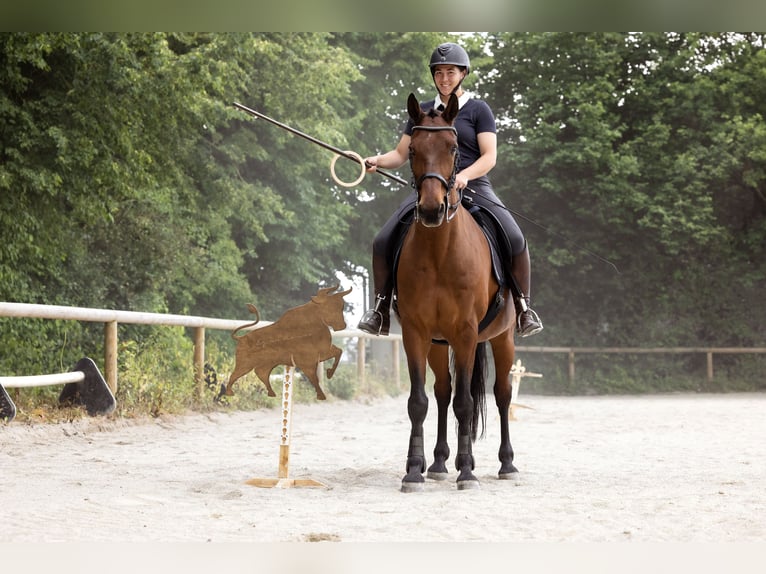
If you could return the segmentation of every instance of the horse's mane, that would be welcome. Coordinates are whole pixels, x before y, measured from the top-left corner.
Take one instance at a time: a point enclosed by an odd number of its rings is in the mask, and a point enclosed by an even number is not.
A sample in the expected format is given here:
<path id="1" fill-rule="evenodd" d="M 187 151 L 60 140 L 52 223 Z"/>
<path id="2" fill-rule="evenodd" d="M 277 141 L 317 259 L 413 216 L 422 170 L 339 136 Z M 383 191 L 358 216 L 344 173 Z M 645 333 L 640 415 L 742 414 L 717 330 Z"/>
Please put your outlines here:
<path id="1" fill-rule="evenodd" d="M 441 112 L 437 112 L 435 108 L 431 108 L 427 113 L 426 115 L 430 118 L 435 118 L 442 114 L 439 113 Z"/>

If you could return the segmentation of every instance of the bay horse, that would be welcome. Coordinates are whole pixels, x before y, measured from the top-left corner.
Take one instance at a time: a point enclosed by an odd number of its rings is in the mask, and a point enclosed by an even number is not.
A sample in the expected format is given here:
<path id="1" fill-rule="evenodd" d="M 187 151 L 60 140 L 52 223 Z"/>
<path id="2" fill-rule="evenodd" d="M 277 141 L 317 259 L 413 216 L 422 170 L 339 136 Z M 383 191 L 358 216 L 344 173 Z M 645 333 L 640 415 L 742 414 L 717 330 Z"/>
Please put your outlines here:
<path id="1" fill-rule="evenodd" d="M 511 394 L 510 372 L 514 359 L 515 308 L 508 289 L 499 285 L 492 273 L 490 248 L 484 233 L 471 214 L 461 204 L 461 195 L 454 186 L 458 157 L 457 131 L 453 125 L 459 109 L 457 97 L 452 94 L 443 113 L 422 110 L 414 94 L 409 94 L 408 113 L 414 123 L 409 159 L 417 196 L 413 222 L 407 232 L 399 255 L 396 279 L 397 312 L 401 326 L 410 379 L 408 410 L 411 426 L 405 476 L 402 480 L 402 492 L 424 491 L 426 463 L 424 451 L 423 424 L 427 413 L 428 399 L 425 389 L 426 365 L 430 366 L 435 376 L 434 390 L 438 411 L 438 425 L 433 464 L 428 468 L 428 479 L 445 480 L 448 475 L 446 462 L 450 454 L 447 438 L 447 417 L 451 399 L 457 424 L 457 454 L 455 460 L 458 489 L 478 488 L 479 482 L 473 472 L 475 465 L 472 449 L 481 421 L 482 435 L 486 416 L 485 391 L 486 341 L 492 345 L 495 371 L 494 395 L 500 418 L 501 431 L 499 479 L 510 479 L 518 476 L 509 434 L 508 417 Z M 495 318 L 480 330 L 480 326 L 493 300 L 500 292 L 506 302 Z M 451 395 L 454 375 L 454 401 Z"/>

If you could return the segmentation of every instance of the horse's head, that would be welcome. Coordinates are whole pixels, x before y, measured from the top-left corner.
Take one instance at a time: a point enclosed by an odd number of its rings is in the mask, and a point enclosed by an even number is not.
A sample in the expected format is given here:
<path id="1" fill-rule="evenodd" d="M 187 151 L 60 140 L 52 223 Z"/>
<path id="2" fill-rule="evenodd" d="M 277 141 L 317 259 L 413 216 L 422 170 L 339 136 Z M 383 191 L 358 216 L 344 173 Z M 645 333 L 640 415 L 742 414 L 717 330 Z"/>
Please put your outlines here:
<path id="1" fill-rule="evenodd" d="M 455 192 L 454 185 L 457 169 L 458 153 L 457 132 L 453 125 L 459 109 L 457 96 L 452 94 L 444 111 L 439 113 L 434 110 L 423 112 L 414 94 L 410 94 L 408 101 L 408 112 L 414 124 L 409 151 L 409 156 L 412 173 L 412 184 L 418 194 L 415 214 L 417 220 L 427 227 L 437 227 L 446 219 L 451 219 L 450 211 L 454 211 L 459 205 L 459 198 L 451 203 L 450 198 Z"/>

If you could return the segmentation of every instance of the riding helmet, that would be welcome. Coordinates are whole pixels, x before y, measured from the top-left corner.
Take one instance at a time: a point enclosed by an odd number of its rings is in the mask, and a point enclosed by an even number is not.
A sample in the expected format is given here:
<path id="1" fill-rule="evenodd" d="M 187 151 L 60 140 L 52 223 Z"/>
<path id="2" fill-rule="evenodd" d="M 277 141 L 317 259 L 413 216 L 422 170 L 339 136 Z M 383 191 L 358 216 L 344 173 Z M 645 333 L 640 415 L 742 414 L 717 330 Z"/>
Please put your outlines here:
<path id="1" fill-rule="evenodd" d="M 432 76 L 436 65 L 444 64 L 460 66 L 466 68 L 466 73 L 470 73 L 470 61 L 467 53 L 460 45 L 453 43 L 443 43 L 433 51 L 430 62 L 430 68 Z"/>

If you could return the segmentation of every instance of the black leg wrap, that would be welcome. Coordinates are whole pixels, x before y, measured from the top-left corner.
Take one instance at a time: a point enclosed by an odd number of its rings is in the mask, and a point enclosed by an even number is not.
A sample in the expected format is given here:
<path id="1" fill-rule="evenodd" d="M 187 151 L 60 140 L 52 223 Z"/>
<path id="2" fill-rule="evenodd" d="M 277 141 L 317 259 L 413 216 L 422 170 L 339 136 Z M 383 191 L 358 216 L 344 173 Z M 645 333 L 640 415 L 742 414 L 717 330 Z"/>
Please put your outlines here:
<path id="1" fill-rule="evenodd" d="M 411 467 L 419 461 L 421 465 L 421 473 L 425 471 L 424 441 L 422 436 L 414 436 L 410 438 L 410 444 L 408 453 L 407 468 L 407 472 L 411 472 Z"/>
<path id="2" fill-rule="evenodd" d="M 458 453 L 456 459 L 456 470 L 460 471 L 464 465 L 470 463 L 470 470 L 474 470 L 474 466 L 475 462 L 472 454 L 471 443 L 471 439 L 470 435 L 460 435 L 458 438 Z"/>
<path id="3" fill-rule="evenodd" d="M 401 492 L 423 492 L 425 480 L 423 476 L 425 469 L 425 459 L 422 436 L 410 436 L 410 444 L 407 461 L 407 473 L 402 480 Z"/>

